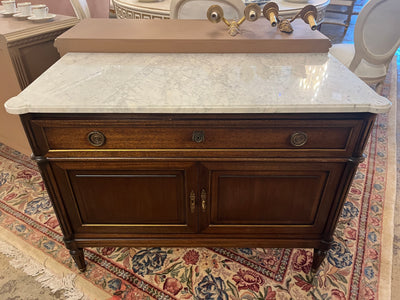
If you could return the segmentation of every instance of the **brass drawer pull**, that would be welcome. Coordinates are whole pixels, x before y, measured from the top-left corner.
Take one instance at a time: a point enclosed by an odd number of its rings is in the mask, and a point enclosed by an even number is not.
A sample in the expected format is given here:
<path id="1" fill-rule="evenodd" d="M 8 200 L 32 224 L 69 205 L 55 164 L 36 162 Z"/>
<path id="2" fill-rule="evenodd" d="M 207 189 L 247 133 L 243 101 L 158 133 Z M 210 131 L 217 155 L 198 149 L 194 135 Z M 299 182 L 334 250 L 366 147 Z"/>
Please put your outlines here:
<path id="1" fill-rule="evenodd" d="M 99 147 L 103 145 L 104 145 L 106 139 L 104 134 L 98 131 L 93 131 L 89 133 L 87 137 L 89 142 L 92 146 Z"/>
<path id="2" fill-rule="evenodd" d="M 201 202 L 202 212 L 206 212 L 207 206 L 207 193 L 204 188 L 203 190 L 202 188 L 201 193 Z"/>
<path id="3" fill-rule="evenodd" d="M 292 134 L 290 140 L 291 145 L 295 147 L 300 147 L 306 144 L 308 140 L 308 137 L 306 133 L 302 132 L 299 131 Z"/>
<path id="4" fill-rule="evenodd" d="M 192 190 L 190 193 L 189 197 L 190 203 L 191 214 L 192 213 L 196 212 L 195 211 L 195 206 L 196 206 L 195 204 L 196 196 L 194 191 Z"/>
<path id="5" fill-rule="evenodd" d="M 193 131 L 192 136 L 192 141 L 197 142 L 195 143 L 200 143 L 204 142 L 205 138 L 205 136 L 204 131 Z"/>

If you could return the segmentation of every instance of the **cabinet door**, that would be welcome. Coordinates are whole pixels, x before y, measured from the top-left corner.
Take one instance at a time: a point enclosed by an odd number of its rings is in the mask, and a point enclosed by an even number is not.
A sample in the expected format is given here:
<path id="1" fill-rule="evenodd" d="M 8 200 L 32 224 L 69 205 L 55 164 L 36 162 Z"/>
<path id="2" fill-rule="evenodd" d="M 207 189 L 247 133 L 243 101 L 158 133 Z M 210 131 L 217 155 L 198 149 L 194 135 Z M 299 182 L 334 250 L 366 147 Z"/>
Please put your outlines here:
<path id="1" fill-rule="evenodd" d="M 191 163 L 159 162 L 104 161 L 80 162 L 74 161 L 72 162 L 52 162 L 51 164 L 64 205 L 72 226 L 74 233 L 97 233 L 116 233 L 120 234 L 151 233 L 184 233 L 195 232 L 197 221 L 196 217 L 197 211 L 195 206 L 193 212 L 190 206 L 190 195 L 196 184 L 197 170 Z"/>
<path id="2" fill-rule="evenodd" d="M 234 162 L 220 163 L 208 162 L 202 164 L 201 178 L 206 209 L 200 212 L 201 226 L 202 233 L 210 233 L 233 234 L 237 237 L 242 233 L 244 238 L 252 234 L 282 235 L 287 234 L 313 234 L 317 236 L 323 232 L 333 203 L 339 199 L 341 192 L 338 187 L 340 179 L 345 169 L 345 163 L 318 163 L 314 162 L 304 163 L 293 162 L 289 163 L 285 162 L 268 163 L 262 162 Z"/>

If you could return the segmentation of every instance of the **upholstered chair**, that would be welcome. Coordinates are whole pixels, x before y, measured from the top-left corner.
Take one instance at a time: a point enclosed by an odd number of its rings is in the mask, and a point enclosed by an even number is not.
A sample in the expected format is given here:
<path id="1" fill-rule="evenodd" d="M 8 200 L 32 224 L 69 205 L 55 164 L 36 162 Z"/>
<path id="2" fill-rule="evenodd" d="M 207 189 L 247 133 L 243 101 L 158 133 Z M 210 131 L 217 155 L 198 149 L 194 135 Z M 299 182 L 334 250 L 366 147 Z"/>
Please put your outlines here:
<path id="1" fill-rule="evenodd" d="M 92 17 L 91 16 L 90 11 L 86 0 L 70 0 L 70 2 L 76 15 L 78 19 L 83 19 Z"/>
<path id="2" fill-rule="evenodd" d="M 354 44 L 334 44 L 330 50 L 330 53 L 339 60 L 360 78 L 369 84 L 376 84 L 379 89 L 386 76 L 389 64 L 400 44 L 400 5 L 399 0 L 370 0 L 361 10 L 356 22 L 354 32 Z"/>

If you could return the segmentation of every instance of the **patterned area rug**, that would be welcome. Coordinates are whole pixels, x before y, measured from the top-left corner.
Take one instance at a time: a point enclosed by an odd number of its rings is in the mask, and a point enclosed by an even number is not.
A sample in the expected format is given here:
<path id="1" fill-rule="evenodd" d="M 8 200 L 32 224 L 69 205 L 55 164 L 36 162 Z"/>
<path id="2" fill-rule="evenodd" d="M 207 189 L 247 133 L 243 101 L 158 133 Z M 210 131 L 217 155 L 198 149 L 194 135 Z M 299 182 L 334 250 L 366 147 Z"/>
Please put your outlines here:
<path id="1" fill-rule="evenodd" d="M 389 299 L 390 293 L 390 264 L 392 244 L 392 233 L 394 193 L 387 193 L 388 186 L 392 184 L 387 170 L 392 168 L 393 161 L 388 155 L 388 146 L 392 138 L 387 114 L 379 115 L 366 150 L 367 158 L 359 167 L 347 199 L 336 230 L 334 244 L 325 261 L 314 276 L 310 273 L 313 249 L 206 248 L 86 248 L 85 254 L 88 265 L 86 273 L 79 273 L 62 241 L 62 235 L 37 167 L 28 157 L 0 143 L 0 238 L 14 244 L 23 245 L 21 250 L 39 252 L 59 267 L 76 274 L 76 285 L 81 287 L 89 299 L 213 299 L 217 300 L 236 299 L 261 299 L 265 300 L 280 299 Z M 383 95 L 389 96 L 391 79 L 390 75 L 383 89 Z"/>

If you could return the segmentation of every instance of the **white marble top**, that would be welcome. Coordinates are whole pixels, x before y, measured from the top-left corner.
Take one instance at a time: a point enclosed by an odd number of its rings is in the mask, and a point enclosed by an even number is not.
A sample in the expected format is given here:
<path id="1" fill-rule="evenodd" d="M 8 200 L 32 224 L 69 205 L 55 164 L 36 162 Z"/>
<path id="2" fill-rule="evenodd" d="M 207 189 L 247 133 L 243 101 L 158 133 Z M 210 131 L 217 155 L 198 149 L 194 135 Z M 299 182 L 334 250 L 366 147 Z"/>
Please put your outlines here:
<path id="1" fill-rule="evenodd" d="M 17 96 L 7 101 L 5 105 L 7 111 L 13 114 L 36 113 L 271 113 L 344 112 L 366 112 L 379 113 L 388 111 L 392 103 L 385 98 L 379 96 L 369 87 L 333 57 L 325 53 L 279 54 L 211 54 L 95 53 L 68 53 Z"/>

